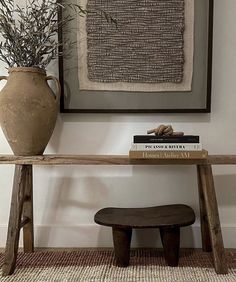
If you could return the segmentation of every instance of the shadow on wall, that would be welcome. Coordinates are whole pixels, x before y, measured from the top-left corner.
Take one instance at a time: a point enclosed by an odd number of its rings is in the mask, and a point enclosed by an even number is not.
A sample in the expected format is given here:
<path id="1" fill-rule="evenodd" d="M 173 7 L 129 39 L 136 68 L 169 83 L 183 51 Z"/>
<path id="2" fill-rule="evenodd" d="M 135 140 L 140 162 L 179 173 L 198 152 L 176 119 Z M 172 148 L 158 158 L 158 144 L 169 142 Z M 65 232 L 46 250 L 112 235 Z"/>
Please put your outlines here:
<path id="1" fill-rule="evenodd" d="M 50 151 L 56 153 L 60 152 L 64 153 L 77 154 L 97 154 L 104 147 L 110 147 L 114 141 L 113 131 L 111 129 L 112 124 L 110 123 L 112 118 L 108 118 L 106 126 L 102 125 L 95 124 L 96 119 L 89 119 L 85 122 L 81 121 L 81 115 L 65 114 L 61 114 L 57 120 L 56 126 L 50 141 L 49 146 Z"/>
<path id="2" fill-rule="evenodd" d="M 138 247 L 152 248 L 155 247 L 159 248 L 163 246 L 162 245 L 160 237 L 159 229 L 155 228 L 157 229 L 145 229 L 147 230 L 142 229 L 138 229 L 134 230 L 133 235 L 133 246 Z M 180 247 L 182 247 L 189 248 L 194 246 L 194 239 L 193 230 L 191 226 L 186 226 L 188 227 L 181 227 L 180 230 Z"/>
<path id="3" fill-rule="evenodd" d="M 159 123 L 164 121 L 168 123 L 182 123 L 180 124 L 188 123 L 186 124 L 193 123 L 207 123 L 211 121 L 211 114 L 207 113 L 198 114 L 192 113 L 179 114 L 173 113 L 174 114 L 168 113 L 163 113 L 159 114 L 151 113 L 136 113 L 138 114 L 130 113 L 100 113 L 99 114 L 93 113 L 59 113 L 59 116 L 63 124 L 69 122 L 78 123 L 84 123 L 82 122 L 97 123 L 107 122 L 116 123 L 149 123 L 153 124 L 155 121 Z"/>
<path id="4" fill-rule="evenodd" d="M 220 206 L 227 206 L 236 207 L 236 197 L 234 196 L 236 191 L 235 192 L 236 174 L 236 166 L 235 168 L 235 174 L 229 175 L 230 174 L 224 175 L 214 175 L 214 180 L 217 197 L 219 207 Z"/>
<path id="5" fill-rule="evenodd" d="M 103 184 L 98 178 L 86 179 L 86 197 L 80 198 L 75 197 L 75 183 L 79 183 L 75 179 L 67 177 L 61 178 L 50 178 L 50 182 L 46 185 L 49 187 L 51 186 L 56 188 L 48 192 L 46 200 L 46 205 L 47 209 L 43 208 L 42 216 L 41 220 L 43 224 L 47 221 L 48 227 L 43 229 L 42 228 L 38 230 L 36 240 L 38 242 L 50 242 L 51 235 L 51 231 L 53 228 L 52 224 L 55 225 L 60 225 L 67 224 L 71 225 L 72 221 L 75 226 L 78 225 L 81 220 L 79 210 L 86 210 L 84 211 L 97 210 L 101 201 L 106 193 L 106 189 Z M 72 217 L 65 215 L 69 209 L 78 210 Z M 94 180 L 96 183 L 96 189 L 94 189 Z"/>
<path id="6" fill-rule="evenodd" d="M 68 151 L 73 153 L 88 154 L 95 154 L 101 150 L 104 146 L 107 148 L 112 148 L 112 146 L 119 146 L 122 140 L 127 140 L 127 152 L 128 152 L 132 136 L 136 134 L 145 134 L 147 129 L 155 126 L 160 123 L 172 124 L 176 130 L 183 130 L 190 134 L 195 132 L 195 122 L 199 127 L 199 124 L 204 124 L 208 125 L 212 117 L 208 114 L 196 115 L 198 114 L 163 114 L 161 115 L 149 114 L 79 114 L 59 113 L 57 123 L 55 129 L 49 144 L 51 150 L 57 154 L 60 150 L 63 153 Z"/>
<path id="7" fill-rule="evenodd" d="M 140 207 L 180 203 L 190 205 L 196 211 L 198 208 L 196 179 L 192 178 L 193 168 L 189 167 L 179 167 L 153 166 L 146 168 L 142 166 L 136 166 L 127 168 L 107 167 L 105 172 L 102 166 L 96 168 L 94 173 L 93 168 L 76 166 L 72 168 L 65 168 L 57 177 L 49 175 L 46 189 L 47 193 L 47 197 L 42 201 L 45 201 L 40 220 L 44 225 L 47 221 L 47 228 L 38 230 L 36 238 L 36 242 L 50 242 L 54 235 L 55 225 L 58 225 L 65 229 L 69 226 L 79 226 L 75 230 L 79 233 L 78 236 L 84 233 L 87 227 L 93 225 L 97 234 L 88 234 L 92 240 L 96 240 L 98 247 L 107 247 L 112 245 L 111 232 L 110 228 L 105 228 L 95 225 L 94 220 L 94 214 L 100 209 L 107 206 L 128 207 Z M 161 246 L 159 233 L 156 228 L 152 230 L 134 230 L 133 240 L 136 247 L 148 247 Z M 193 238 L 192 229 L 186 227 L 187 232 L 184 233 L 184 242 L 188 241 L 187 246 L 193 246 Z M 183 186 L 183 176 L 186 180 Z M 55 171 L 51 171 L 50 175 L 54 174 Z M 79 241 L 75 247 L 79 247 Z M 56 234 L 57 238 L 61 234 Z"/>

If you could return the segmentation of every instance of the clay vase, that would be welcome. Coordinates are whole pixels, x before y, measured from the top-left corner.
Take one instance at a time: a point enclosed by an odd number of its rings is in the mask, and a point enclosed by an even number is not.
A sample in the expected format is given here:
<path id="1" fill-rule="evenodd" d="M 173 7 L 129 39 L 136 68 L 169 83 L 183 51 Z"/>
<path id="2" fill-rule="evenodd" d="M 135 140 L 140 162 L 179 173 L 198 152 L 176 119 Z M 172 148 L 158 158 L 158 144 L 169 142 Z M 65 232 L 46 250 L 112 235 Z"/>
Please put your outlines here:
<path id="1" fill-rule="evenodd" d="M 42 69 L 30 67 L 18 67 L 16 68 L 10 68 L 8 72 L 10 76 L 0 76 L 0 80 L 7 80 L 6 84 L 0 93 L 0 122 L 2 129 L 9 144 L 15 155 L 27 156 L 28 155 L 42 155 L 54 130 L 57 117 L 60 92 L 60 85 L 57 79 L 51 76 L 46 76 L 46 72 Z M 47 81 L 52 80 L 56 83 L 56 94 L 52 91 L 47 82 Z"/>

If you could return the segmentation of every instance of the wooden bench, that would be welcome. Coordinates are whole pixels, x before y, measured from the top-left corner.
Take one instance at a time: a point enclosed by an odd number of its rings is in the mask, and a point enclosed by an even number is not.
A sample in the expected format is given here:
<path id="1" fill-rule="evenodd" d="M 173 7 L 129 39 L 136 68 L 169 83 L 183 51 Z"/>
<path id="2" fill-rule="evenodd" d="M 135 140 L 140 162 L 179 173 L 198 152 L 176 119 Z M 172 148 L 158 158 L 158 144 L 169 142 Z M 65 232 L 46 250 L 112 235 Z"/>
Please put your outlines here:
<path id="1" fill-rule="evenodd" d="M 171 205 L 142 208 L 114 208 L 112 207 L 99 210 L 95 215 L 94 219 L 96 223 L 103 225 L 112 227 L 115 257 L 117 266 L 125 267 L 129 265 L 130 255 L 130 246 L 132 233 L 132 229 L 155 228 L 159 228 L 164 251 L 164 256 L 166 261 L 169 266 L 177 266 L 179 259 L 180 237 L 180 227 L 181 227 L 193 224 L 195 220 L 195 215 L 193 209 L 188 206 L 179 204 L 177 205 Z"/>
<path id="2" fill-rule="evenodd" d="M 34 231 L 33 208 L 33 167 L 42 166 L 69 165 L 67 166 L 76 165 L 84 167 L 92 165 L 107 166 L 147 166 L 145 167 L 156 166 L 157 171 L 159 165 L 166 165 L 170 166 L 175 165 L 191 165 L 196 167 L 199 194 L 198 195 L 199 204 L 202 245 L 203 251 L 212 252 L 214 266 L 217 274 L 228 274 L 228 265 L 225 254 L 224 244 L 222 236 L 219 213 L 212 169 L 212 165 L 236 165 L 236 155 L 208 155 L 207 159 L 146 159 L 131 159 L 126 155 L 65 155 L 53 154 L 51 155 L 28 156 L 0 155 L 0 164 L 4 165 L 9 164 L 15 165 L 15 170 L 9 220 L 5 256 L 2 271 L 3 276 L 11 275 L 14 271 L 16 266 L 18 251 L 20 230 L 23 229 L 23 242 L 24 252 L 34 252 Z M 148 187 L 145 187 L 148 192 Z"/>

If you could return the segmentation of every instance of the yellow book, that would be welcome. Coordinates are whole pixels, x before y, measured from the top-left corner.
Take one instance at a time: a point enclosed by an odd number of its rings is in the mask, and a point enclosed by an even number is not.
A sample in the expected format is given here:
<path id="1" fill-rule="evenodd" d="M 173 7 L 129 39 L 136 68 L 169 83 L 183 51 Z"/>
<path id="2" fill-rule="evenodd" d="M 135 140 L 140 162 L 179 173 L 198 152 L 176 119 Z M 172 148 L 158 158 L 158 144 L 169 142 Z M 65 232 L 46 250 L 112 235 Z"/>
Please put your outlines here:
<path id="1" fill-rule="evenodd" d="M 129 158 L 136 159 L 203 159 L 207 158 L 208 154 L 209 153 L 205 150 L 197 151 L 166 151 L 154 150 L 150 151 L 142 150 L 130 150 L 129 153 Z"/>

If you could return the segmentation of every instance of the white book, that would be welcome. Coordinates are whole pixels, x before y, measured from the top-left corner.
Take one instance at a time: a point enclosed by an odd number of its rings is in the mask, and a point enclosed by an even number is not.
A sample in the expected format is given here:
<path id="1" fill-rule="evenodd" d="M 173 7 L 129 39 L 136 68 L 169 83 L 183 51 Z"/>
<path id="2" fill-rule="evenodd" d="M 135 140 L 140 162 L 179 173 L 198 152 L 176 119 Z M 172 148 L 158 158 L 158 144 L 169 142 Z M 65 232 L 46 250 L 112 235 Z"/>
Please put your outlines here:
<path id="1" fill-rule="evenodd" d="M 138 151 L 140 150 L 145 151 L 154 150 L 169 151 L 173 150 L 174 151 L 201 151 L 202 149 L 202 144 L 200 143 L 132 143 L 131 146 L 131 150 Z"/>

